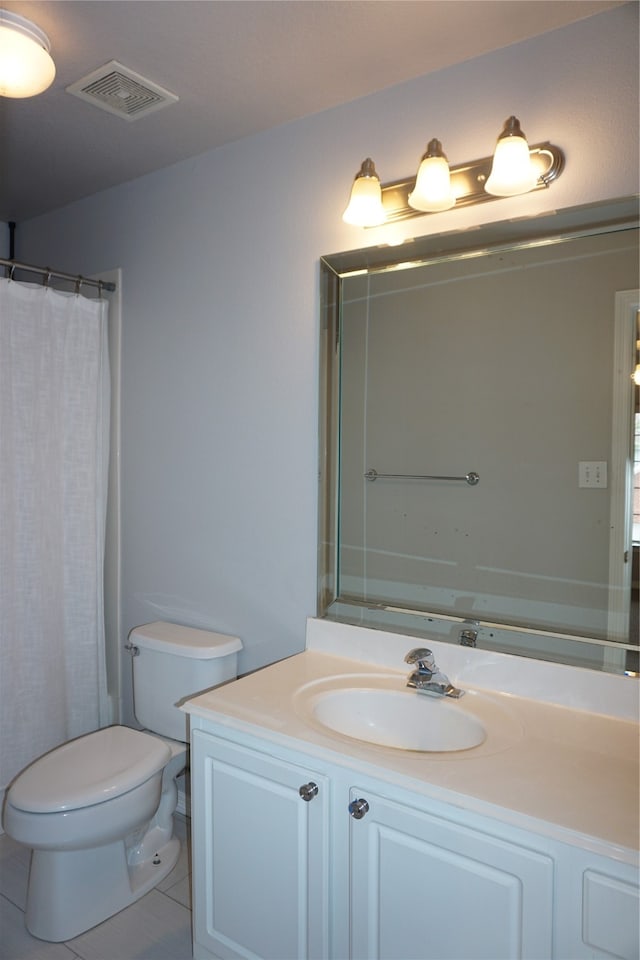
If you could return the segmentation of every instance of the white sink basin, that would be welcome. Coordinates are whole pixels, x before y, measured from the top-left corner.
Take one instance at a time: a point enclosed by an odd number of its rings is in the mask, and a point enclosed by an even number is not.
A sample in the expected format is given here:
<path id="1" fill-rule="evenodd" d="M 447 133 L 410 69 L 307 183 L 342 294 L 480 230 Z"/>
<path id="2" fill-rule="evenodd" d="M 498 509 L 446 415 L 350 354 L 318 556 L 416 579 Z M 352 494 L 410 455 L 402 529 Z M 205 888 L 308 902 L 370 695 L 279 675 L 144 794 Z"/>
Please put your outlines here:
<path id="1" fill-rule="evenodd" d="M 324 691 L 313 697 L 310 714 L 316 723 L 342 735 L 378 745 L 404 750 L 435 752 L 461 751 L 477 747 L 485 740 L 486 732 L 482 723 L 451 698 L 430 696 L 410 691 L 355 686 Z"/>

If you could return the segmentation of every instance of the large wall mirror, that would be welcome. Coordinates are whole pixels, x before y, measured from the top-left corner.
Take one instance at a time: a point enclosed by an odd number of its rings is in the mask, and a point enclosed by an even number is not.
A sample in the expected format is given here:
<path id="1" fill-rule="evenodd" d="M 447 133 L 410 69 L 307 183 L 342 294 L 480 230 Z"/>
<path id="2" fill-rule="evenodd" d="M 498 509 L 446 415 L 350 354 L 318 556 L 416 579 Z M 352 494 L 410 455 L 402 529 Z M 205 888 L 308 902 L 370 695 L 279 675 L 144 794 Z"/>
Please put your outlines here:
<path id="1" fill-rule="evenodd" d="M 639 258 L 636 198 L 405 242 L 322 257 L 321 472 L 318 614 L 341 621 L 628 674 L 638 673 L 639 439 L 638 387 L 631 376 L 638 360 Z"/>

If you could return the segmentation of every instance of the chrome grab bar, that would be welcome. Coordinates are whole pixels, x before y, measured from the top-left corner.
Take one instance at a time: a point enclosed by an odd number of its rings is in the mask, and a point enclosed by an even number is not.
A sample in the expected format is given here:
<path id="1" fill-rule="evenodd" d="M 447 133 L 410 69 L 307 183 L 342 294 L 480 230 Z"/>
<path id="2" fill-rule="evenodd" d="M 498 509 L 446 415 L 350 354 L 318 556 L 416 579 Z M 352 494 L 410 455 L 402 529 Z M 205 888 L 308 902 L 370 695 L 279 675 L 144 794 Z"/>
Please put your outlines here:
<path id="1" fill-rule="evenodd" d="M 386 479 L 434 480 L 463 481 L 470 485 L 474 485 L 478 484 L 480 479 L 478 474 L 472 471 L 463 476 L 424 475 L 388 474 L 378 473 L 374 468 L 370 468 L 364 475 L 365 479 L 372 482 L 379 478 Z"/>

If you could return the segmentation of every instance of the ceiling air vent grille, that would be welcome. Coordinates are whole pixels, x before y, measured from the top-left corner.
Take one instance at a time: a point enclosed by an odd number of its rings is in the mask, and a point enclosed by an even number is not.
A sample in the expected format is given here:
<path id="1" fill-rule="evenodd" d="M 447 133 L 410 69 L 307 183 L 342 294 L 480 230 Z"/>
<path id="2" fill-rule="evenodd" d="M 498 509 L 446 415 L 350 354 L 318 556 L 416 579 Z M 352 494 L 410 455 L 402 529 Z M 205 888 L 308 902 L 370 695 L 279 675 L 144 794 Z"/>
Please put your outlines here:
<path id="1" fill-rule="evenodd" d="M 102 109 L 115 114 L 128 121 L 132 121 L 178 101 L 178 97 L 115 61 L 110 62 L 66 88 L 67 92 L 83 99 Z"/>

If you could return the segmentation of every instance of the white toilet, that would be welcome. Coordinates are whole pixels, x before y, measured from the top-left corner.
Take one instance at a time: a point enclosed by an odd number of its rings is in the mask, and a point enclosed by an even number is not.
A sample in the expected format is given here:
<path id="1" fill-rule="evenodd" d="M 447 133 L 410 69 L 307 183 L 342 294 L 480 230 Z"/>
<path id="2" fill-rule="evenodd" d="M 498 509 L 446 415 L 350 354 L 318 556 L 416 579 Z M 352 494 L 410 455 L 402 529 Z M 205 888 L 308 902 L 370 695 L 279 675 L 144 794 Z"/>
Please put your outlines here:
<path id="1" fill-rule="evenodd" d="M 188 718 L 175 705 L 198 692 L 237 677 L 237 653 L 243 646 L 238 638 L 157 621 L 132 630 L 128 647 L 133 655 L 134 710 L 138 721 L 149 733 L 118 725 L 105 728 L 68 742 L 36 760 L 14 780 L 7 793 L 2 824 L 7 834 L 32 849 L 26 912 L 26 927 L 37 938 L 56 942 L 68 940 L 112 916 L 157 885 L 173 869 L 181 846 L 173 832 L 173 815 L 178 800 L 175 779 L 187 766 Z"/>

